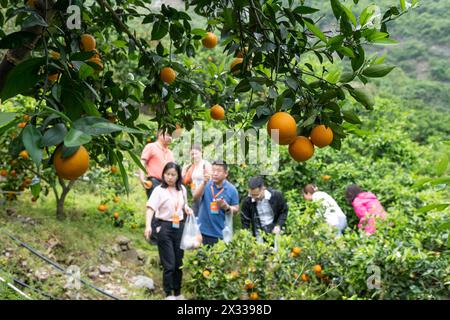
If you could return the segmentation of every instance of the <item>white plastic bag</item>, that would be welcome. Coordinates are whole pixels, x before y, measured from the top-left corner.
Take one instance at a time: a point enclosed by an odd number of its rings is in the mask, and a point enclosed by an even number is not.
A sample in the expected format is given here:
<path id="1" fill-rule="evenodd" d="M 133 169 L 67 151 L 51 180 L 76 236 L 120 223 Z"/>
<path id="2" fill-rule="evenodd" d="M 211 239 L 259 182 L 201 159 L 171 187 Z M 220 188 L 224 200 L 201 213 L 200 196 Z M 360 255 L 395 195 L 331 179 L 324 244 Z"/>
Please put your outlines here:
<path id="1" fill-rule="evenodd" d="M 180 247 L 183 250 L 193 250 L 200 247 L 202 244 L 202 236 L 198 225 L 196 219 L 194 215 L 188 215 L 185 224 L 181 240 Z"/>
<path id="2" fill-rule="evenodd" d="M 233 233 L 233 222 L 232 215 L 230 214 L 226 214 L 225 217 L 225 226 L 222 232 L 223 234 L 223 240 L 225 243 L 229 243 L 232 239 Z"/>

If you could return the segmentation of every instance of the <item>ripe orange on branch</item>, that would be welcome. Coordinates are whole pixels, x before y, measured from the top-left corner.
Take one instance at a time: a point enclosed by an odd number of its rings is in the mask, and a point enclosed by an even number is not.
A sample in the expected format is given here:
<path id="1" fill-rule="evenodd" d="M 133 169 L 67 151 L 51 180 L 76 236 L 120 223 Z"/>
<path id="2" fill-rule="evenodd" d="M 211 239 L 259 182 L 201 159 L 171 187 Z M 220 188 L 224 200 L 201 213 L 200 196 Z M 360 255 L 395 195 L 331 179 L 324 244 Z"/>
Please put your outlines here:
<path id="1" fill-rule="evenodd" d="M 24 159 L 28 159 L 29 157 L 29 155 L 27 151 L 25 150 L 24 150 L 19 153 L 19 157 L 23 158 Z"/>
<path id="2" fill-rule="evenodd" d="M 80 38 L 80 49 L 85 52 L 92 51 L 96 48 L 96 41 L 94 37 L 92 35 L 88 34 L 82 34 Z"/>
<path id="3" fill-rule="evenodd" d="M 313 271 L 317 274 L 321 273 L 322 269 L 320 265 L 318 264 L 313 266 Z"/>
<path id="4" fill-rule="evenodd" d="M 176 77 L 176 73 L 173 69 L 169 67 L 166 67 L 162 69 L 160 73 L 160 77 L 162 81 L 170 85 L 171 84 L 175 81 Z"/>
<path id="5" fill-rule="evenodd" d="M 218 39 L 216 35 L 215 34 L 211 32 L 207 32 L 207 34 L 202 40 L 202 42 L 203 46 L 209 49 L 210 49 L 214 48 L 217 44 L 218 43 Z"/>
<path id="6" fill-rule="evenodd" d="M 73 154 L 66 158 L 62 158 L 62 148 L 61 146 L 56 149 L 53 159 L 53 162 L 57 175 L 62 178 L 68 180 L 74 180 L 78 178 L 84 174 L 88 170 L 89 166 L 89 155 L 86 149 L 82 146 Z"/>
<path id="7" fill-rule="evenodd" d="M 297 135 L 297 125 L 295 120 L 289 113 L 285 112 L 278 112 L 273 114 L 269 120 L 267 126 L 268 134 L 274 139 L 272 136 L 272 130 L 278 130 L 278 143 L 281 145 L 286 145 L 292 143 L 296 139 Z"/>
<path id="8" fill-rule="evenodd" d="M 56 82 L 58 79 L 60 75 L 60 73 L 54 73 L 48 76 L 48 80 L 52 82 Z"/>
<path id="9" fill-rule="evenodd" d="M 313 156 L 314 152 L 314 147 L 312 143 L 311 143 L 309 139 L 303 136 L 298 136 L 289 146 L 289 153 L 293 159 L 299 162 L 301 161 L 305 161 L 309 159 Z"/>
<path id="10" fill-rule="evenodd" d="M 225 119 L 225 111 L 223 107 L 218 104 L 215 104 L 210 110 L 210 114 L 211 118 L 217 120 L 221 120 Z"/>
<path id="11" fill-rule="evenodd" d="M 210 274 L 210 271 L 208 270 L 204 270 L 202 274 L 204 278 L 209 278 Z"/>
<path id="12" fill-rule="evenodd" d="M 331 144 L 333 140 L 333 132 L 331 128 L 327 127 L 324 125 L 319 125 L 315 127 L 314 127 L 310 135 L 312 143 L 317 146 L 321 148 L 322 148 Z"/>
<path id="13" fill-rule="evenodd" d="M 231 63 L 230 68 L 231 72 L 235 75 L 239 75 L 241 71 L 240 68 L 242 67 L 237 65 L 244 63 L 243 62 L 243 58 L 235 58 Z"/>
<path id="14" fill-rule="evenodd" d="M 257 292 L 252 292 L 249 296 L 250 300 L 258 300 L 259 298 L 259 296 Z"/>

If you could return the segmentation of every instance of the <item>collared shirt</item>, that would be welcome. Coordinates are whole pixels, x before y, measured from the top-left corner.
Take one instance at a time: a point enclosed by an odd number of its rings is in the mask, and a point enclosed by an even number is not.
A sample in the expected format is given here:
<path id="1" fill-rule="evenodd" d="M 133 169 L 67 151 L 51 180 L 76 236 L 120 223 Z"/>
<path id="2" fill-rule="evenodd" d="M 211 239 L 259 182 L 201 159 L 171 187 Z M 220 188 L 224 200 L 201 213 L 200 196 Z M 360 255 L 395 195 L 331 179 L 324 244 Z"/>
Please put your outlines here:
<path id="1" fill-rule="evenodd" d="M 155 188 L 147 202 L 147 207 L 151 208 L 155 213 L 155 217 L 162 220 L 167 221 L 172 221 L 175 212 L 178 216 L 180 221 L 183 220 L 183 209 L 185 205 L 186 194 L 186 190 L 184 186 L 182 186 L 182 189 L 177 191 L 171 188 L 164 188 L 160 185 Z"/>
<path id="2" fill-rule="evenodd" d="M 225 226 L 225 212 L 219 208 L 219 214 L 212 214 L 210 205 L 213 200 L 213 196 L 211 192 L 211 185 L 213 188 L 214 194 L 218 194 L 223 188 L 223 191 L 218 198 L 223 198 L 230 206 L 239 205 L 239 195 L 237 190 L 233 184 L 225 180 L 221 188 L 217 188 L 213 181 L 211 179 L 205 186 L 203 195 L 200 199 L 200 207 L 198 217 L 198 222 L 200 226 L 200 230 L 202 234 L 211 237 L 223 239 L 222 232 Z"/>
<path id="3" fill-rule="evenodd" d="M 269 202 L 269 201 L 271 197 L 271 193 L 266 189 L 265 191 L 264 189 L 264 198 L 261 200 L 256 200 L 252 198 L 252 202 L 256 202 L 256 206 L 259 218 L 262 226 L 266 226 L 272 223 L 273 223 L 274 218 L 274 214 L 271 206 Z"/>
<path id="4" fill-rule="evenodd" d="M 146 166 L 147 176 L 151 176 L 160 180 L 162 179 L 162 172 L 165 166 L 169 162 L 174 162 L 173 152 L 167 148 L 165 148 L 158 142 L 154 142 L 146 145 L 140 158 L 146 162 Z"/>

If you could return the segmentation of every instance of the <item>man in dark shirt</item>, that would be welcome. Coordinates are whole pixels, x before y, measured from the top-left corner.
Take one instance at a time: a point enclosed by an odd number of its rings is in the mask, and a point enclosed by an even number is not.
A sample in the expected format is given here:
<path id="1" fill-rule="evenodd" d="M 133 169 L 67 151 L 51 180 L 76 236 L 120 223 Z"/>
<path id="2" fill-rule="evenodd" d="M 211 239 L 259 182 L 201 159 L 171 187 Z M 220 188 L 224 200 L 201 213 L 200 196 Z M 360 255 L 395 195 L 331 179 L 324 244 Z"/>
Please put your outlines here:
<path id="1" fill-rule="evenodd" d="M 262 230 L 267 233 L 280 233 L 286 221 L 288 213 L 288 206 L 281 192 L 274 189 L 268 188 L 264 185 L 264 181 L 262 177 L 257 176 L 250 179 L 248 184 L 249 190 L 248 197 L 243 201 L 241 215 L 242 226 L 245 230 L 251 228 L 254 236 L 259 237 L 261 229 Z"/>

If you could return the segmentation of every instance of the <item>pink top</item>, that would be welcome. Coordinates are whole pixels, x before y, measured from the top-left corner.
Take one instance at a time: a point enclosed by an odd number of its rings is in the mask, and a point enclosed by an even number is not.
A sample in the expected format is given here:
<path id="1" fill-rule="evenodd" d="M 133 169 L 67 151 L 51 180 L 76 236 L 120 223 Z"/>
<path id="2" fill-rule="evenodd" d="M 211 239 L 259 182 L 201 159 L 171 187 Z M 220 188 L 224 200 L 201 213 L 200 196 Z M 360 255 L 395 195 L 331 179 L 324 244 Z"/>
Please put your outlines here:
<path id="1" fill-rule="evenodd" d="M 377 217 L 384 219 L 386 215 L 386 213 L 383 207 L 374 194 L 370 192 L 363 192 L 358 194 L 356 198 L 353 200 L 352 204 L 356 214 L 360 220 L 358 227 L 361 228 L 364 226 L 365 231 L 369 234 L 373 234 L 375 231 L 375 221 Z"/>
<path id="2" fill-rule="evenodd" d="M 164 188 L 158 185 L 153 191 L 147 203 L 147 207 L 155 211 L 155 215 L 157 219 L 168 221 L 172 221 L 175 212 L 177 213 L 180 221 L 183 220 L 183 209 L 186 203 L 185 201 L 186 197 L 186 190 L 184 186 L 182 186 L 182 190 L 179 191 L 172 187 Z"/>
<path id="3" fill-rule="evenodd" d="M 158 142 L 154 142 L 146 145 L 143 151 L 141 156 L 141 160 L 145 160 L 146 164 L 147 176 L 154 177 L 161 180 L 164 167 L 168 162 L 174 162 L 173 152 L 167 148 L 165 148 Z"/>

